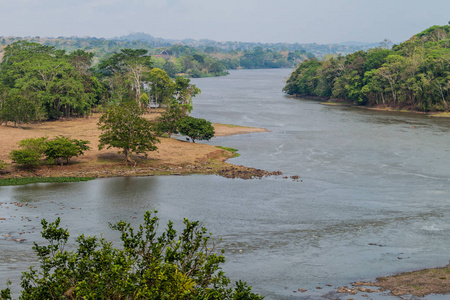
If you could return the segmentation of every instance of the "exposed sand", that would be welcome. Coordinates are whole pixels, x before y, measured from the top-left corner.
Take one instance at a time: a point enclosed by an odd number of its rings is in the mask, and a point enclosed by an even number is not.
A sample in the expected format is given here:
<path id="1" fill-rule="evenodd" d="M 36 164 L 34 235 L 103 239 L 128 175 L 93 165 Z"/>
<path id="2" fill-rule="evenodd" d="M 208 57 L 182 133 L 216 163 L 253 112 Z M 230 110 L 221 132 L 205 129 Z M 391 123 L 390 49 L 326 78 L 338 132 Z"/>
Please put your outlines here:
<path id="1" fill-rule="evenodd" d="M 368 293 L 386 291 L 390 291 L 392 295 L 399 296 L 412 295 L 418 297 L 422 297 L 431 294 L 450 294 L 450 266 L 445 266 L 447 267 L 439 268 L 427 269 L 390 276 L 377 278 L 377 282 L 358 282 L 354 283 L 352 288 L 347 287 L 339 288 L 337 292 L 351 294 L 356 294 L 360 292 Z M 366 288 L 367 286 L 381 288 L 377 290 Z"/>
<path id="2" fill-rule="evenodd" d="M 101 132 L 97 127 L 100 114 L 95 114 L 88 118 L 60 121 L 45 122 L 41 124 L 25 124 L 21 129 L 10 126 L 0 125 L 0 159 L 10 164 L 11 162 L 8 156 L 11 150 L 18 148 L 18 142 L 26 138 L 33 138 L 46 136 L 50 138 L 61 135 L 77 139 L 90 140 L 92 150 L 85 152 L 85 155 L 75 158 L 71 164 L 62 167 L 56 166 L 42 166 L 30 174 L 11 165 L 7 170 L 11 173 L 0 175 L 0 178 L 19 176 L 80 176 L 108 177 L 113 176 L 130 176 L 164 174 L 189 174 L 193 173 L 212 174 L 229 174 L 229 177 L 249 177 L 262 175 L 264 171 L 240 166 L 238 167 L 224 162 L 227 158 L 231 158 L 234 154 L 211 145 L 182 141 L 172 138 L 160 138 L 161 143 L 157 143 L 158 151 L 148 152 L 148 159 L 143 159 L 143 155 L 133 157 L 138 161 L 135 167 L 123 164 L 123 156 L 118 154 L 118 149 L 108 149 L 98 150 L 98 137 Z M 224 124 L 214 124 L 216 136 L 220 136 L 268 131 L 261 128 L 244 127 Z M 156 118 L 160 114 L 152 113 L 145 116 L 150 119 Z M 239 172 L 229 172 L 238 168 Z M 239 175 L 247 172 L 248 174 L 240 176 Z"/>

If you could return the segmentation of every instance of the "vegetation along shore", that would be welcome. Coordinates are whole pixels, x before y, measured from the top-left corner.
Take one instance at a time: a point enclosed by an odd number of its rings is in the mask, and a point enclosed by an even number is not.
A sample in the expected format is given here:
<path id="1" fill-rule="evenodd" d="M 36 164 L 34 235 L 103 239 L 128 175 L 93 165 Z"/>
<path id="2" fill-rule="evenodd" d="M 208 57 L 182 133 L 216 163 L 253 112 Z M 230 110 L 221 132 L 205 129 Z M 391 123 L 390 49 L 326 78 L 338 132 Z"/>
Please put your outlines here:
<path id="1" fill-rule="evenodd" d="M 374 48 L 367 51 L 359 51 L 343 56 L 330 57 L 322 61 L 311 59 L 300 64 L 287 81 L 284 92 L 290 95 L 323 97 L 333 102 L 340 101 L 350 102 L 355 105 L 375 108 L 427 112 L 444 112 L 448 114 L 450 97 L 450 25 L 443 26 L 433 26 L 413 36 L 407 41 L 394 46 L 390 49 L 383 47 Z"/>

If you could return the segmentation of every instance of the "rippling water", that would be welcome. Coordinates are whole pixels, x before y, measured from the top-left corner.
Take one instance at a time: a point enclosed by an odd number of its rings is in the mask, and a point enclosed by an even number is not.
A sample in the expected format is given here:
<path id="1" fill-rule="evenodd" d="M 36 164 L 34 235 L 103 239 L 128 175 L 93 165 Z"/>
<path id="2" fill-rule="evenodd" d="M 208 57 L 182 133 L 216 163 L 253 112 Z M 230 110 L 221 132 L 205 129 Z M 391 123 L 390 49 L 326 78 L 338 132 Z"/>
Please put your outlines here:
<path id="1" fill-rule="evenodd" d="M 209 144 L 238 148 L 241 156 L 229 162 L 273 171 L 280 170 L 287 175 L 300 175 L 302 182 L 275 177 L 258 180 L 227 179 L 216 176 L 161 177 L 100 179 L 82 183 L 44 184 L 0 188 L 0 202 L 8 202 L 0 206 L 0 216 L 6 216 L 9 220 L 0 222 L 0 233 L 27 240 L 19 244 L 0 238 L 0 287 L 7 278 L 14 279 L 16 291 L 21 271 L 35 261 L 31 248 L 32 242 L 39 239 L 40 218 L 51 220 L 59 216 L 75 237 L 78 233 L 101 234 L 115 240 L 119 237 L 108 229 L 108 222 L 126 219 L 136 223 L 146 209 L 157 209 L 164 225 L 169 218 L 179 225 L 183 217 L 202 221 L 215 236 L 222 237 L 227 259 L 224 269 L 231 278 L 245 280 L 268 299 L 346 299 L 350 297 L 332 293 L 336 285 L 347 285 L 356 280 L 372 280 L 379 276 L 428 267 L 447 265 L 450 258 L 450 119 L 430 118 L 422 115 L 379 112 L 351 108 L 323 106 L 313 101 L 286 98 L 281 94 L 281 87 L 290 70 L 243 70 L 231 72 L 229 77 L 194 79 L 202 94 L 194 100 L 194 115 L 216 122 L 268 128 L 271 132 L 215 138 Z M 30 202 L 29 206 L 17 207 L 9 202 Z M 299 288 L 309 289 L 306 293 L 293 293 Z M 384 300 L 391 297 L 370 295 Z"/>

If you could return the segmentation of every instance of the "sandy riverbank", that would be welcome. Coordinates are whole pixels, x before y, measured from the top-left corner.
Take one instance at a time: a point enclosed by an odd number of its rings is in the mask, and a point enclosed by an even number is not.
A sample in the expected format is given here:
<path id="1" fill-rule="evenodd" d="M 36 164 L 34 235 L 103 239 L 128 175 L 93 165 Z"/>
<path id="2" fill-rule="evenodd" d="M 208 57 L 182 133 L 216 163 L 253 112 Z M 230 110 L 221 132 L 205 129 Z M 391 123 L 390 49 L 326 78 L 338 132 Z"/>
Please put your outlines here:
<path id="1" fill-rule="evenodd" d="M 381 105 L 377 106 L 367 106 L 355 105 L 350 102 L 334 102 L 330 101 L 332 102 L 320 102 L 320 104 L 330 106 L 342 106 L 355 108 L 362 109 L 378 111 L 394 112 L 409 113 L 420 114 L 425 115 L 431 117 L 450 117 L 450 112 L 426 112 L 414 110 L 402 109 L 398 109 Z"/>
<path id="2" fill-rule="evenodd" d="M 338 289 L 338 293 L 343 293 L 353 295 L 361 293 L 366 294 L 389 291 L 392 295 L 400 297 L 401 296 L 411 295 L 417 297 L 423 297 L 432 294 L 439 294 L 446 295 L 450 294 L 450 265 L 446 266 L 441 268 L 434 268 L 415 271 L 384 277 L 380 277 L 374 282 L 354 282 L 351 287 L 345 286 Z M 374 290 L 373 287 L 379 288 Z"/>
<path id="3" fill-rule="evenodd" d="M 89 118 L 61 121 L 45 122 L 41 124 L 27 124 L 20 128 L 9 126 L 0 125 L 0 158 L 9 164 L 8 173 L 0 175 L 0 178 L 39 176 L 47 177 L 64 176 L 109 177 L 120 176 L 133 176 L 203 174 L 218 174 L 226 177 L 251 178 L 282 174 L 278 172 L 270 172 L 242 166 L 236 166 L 225 162 L 227 158 L 234 157 L 234 153 L 210 145 L 199 143 L 192 143 L 171 138 L 160 138 L 161 143 L 157 144 L 158 151 L 150 152 L 147 159 L 139 156 L 134 157 L 138 163 L 134 166 L 123 164 L 123 157 L 117 153 L 117 149 L 98 150 L 98 138 L 100 131 L 96 125 L 101 114 L 95 114 Z M 61 135 L 78 139 L 89 140 L 92 150 L 88 151 L 82 156 L 75 158 L 68 166 L 42 166 L 32 172 L 21 169 L 12 164 L 8 156 L 11 150 L 18 148 L 18 142 L 26 138 L 33 138 L 46 136 L 50 138 Z M 262 132 L 268 131 L 266 129 L 222 124 L 214 124 L 216 136 Z M 145 116 L 150 119 L 156 118 L 159 114 L 153 113 Z"/>

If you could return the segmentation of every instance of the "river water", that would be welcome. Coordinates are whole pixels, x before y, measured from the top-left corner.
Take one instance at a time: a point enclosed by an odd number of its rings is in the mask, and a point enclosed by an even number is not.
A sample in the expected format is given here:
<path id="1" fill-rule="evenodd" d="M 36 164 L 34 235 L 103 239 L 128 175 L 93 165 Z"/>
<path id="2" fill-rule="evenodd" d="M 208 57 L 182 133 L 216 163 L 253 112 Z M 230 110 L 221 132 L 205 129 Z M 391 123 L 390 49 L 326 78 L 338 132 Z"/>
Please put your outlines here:
<path id="1" fill-rule="evenodd" d="M 209 144 L 238 148 L 240 155 L 229 162 L 274 171 L 281 170 L 286 176 L 299 175 L 299 181 L 274 177 L 257 180 L 228 179 L 217 176 L 166 176 L 99 179 L 84 183 L 41 184 L 0 188 L 0 215 L 8 218 L 0 223 L 0 233 L 27 240 L 20 243 L 8 241 L 0 235 L 0 287 L 8 277 L 14 282 L 13 290 L 17 291 L 20 272 L 35 261 L 31 248 L 34 241 L 39 241 L 39 223 L 42 218 L 52 220 L 59 216 L 74 237 L 81 233 L 96 235 L 103 233 L 106 238 L 118 240 L 118 235 L 108 228 L 108 223 L 126 218 L 136 225 L 145 210 L 157 209 L 163 226 L 169 219 L 180 225 L 183 217 L 201 221 L 217 237 L 221 237 L 227 260 L 223 270 L 234 280 L 242 279 L 269 299 L 348 299 L 349 296 L 334 293 L 336 286 L 348 285 L 356 280 L 373 280 L 379 276 L 429 267 L 444 266 L 449 262 L 450 234 L 450 118 L 432 118 L 417 114 L 381 112 L 343 107 L 325 106 L 310 100 L 286 98 L 281 91 L 290 70 L 239 70 L 225 77 L 192 80 L 203 92 L 194 99 L 194 115 L 216 122 L 267 128 L 270 132 L 214 138 Z M 373 299 L 391 299 L 387 294 L 372 295 Z M 10 202 L 30 203 L 19 208 Z M 300 288 L 307 289 L 305 293 L 293 292 Z M 357 294 L 353 299 L 366 299 Z"/>

